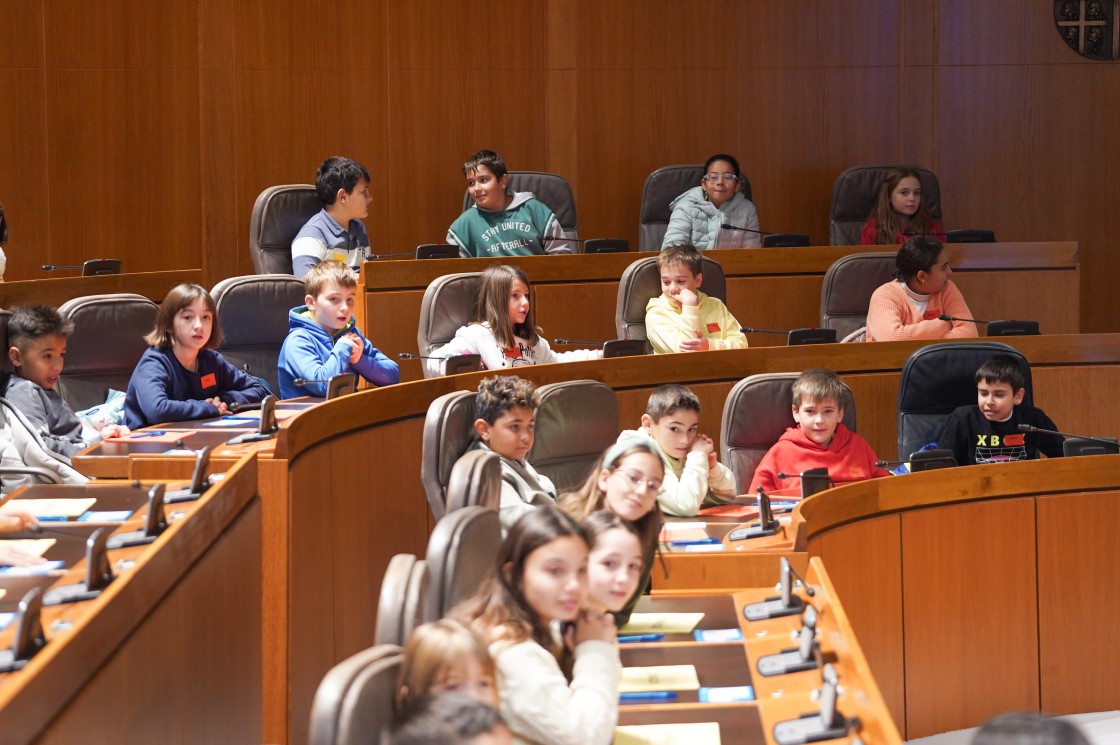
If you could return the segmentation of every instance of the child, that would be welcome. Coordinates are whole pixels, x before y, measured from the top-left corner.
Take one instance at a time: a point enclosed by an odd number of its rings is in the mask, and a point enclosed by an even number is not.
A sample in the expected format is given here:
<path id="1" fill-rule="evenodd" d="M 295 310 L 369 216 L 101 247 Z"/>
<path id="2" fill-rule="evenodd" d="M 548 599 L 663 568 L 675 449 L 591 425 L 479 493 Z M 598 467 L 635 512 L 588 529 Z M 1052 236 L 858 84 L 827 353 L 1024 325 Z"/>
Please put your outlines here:
<path id="1" fill-rule="evenodd" d="M 672 213 L 661 248 L 677 245 L 691 245 L 699 249 L 757 247 L 761 246 L 758 217 L 755 206 L 740 190 L 743 178 L 737 160 L 729 154 L 715 154 L 706 161 L 700 186 L 693 187 L 673 200 L 670 205 Z"/>
<path id="2" fill-rule="evenodd" d="M 377 386 L 399 383 L 399 366 L 383 354 L 367 340 L 353 322 L 357 280 L 353 271 L 341 262 L 330 260 L 315 265 L 304 278 L 306 291 L 305 304 L 289 311 L 289 332 L 282 346 L 278 361 L 278 377 L 282 399 L 308 395 L 322 397 L 326 395 L 327 380 L 338 374 L 351 371 Z M 296 379 L 307 381 L 301 387 L 294 384 Z"/>
<path id="3" fill-rule="evenodd" d="M 918 173 L 911 169 L 891 169 L 885 176 L 880 188 L 876 207 L 861 229 L 860 245 L 881 245 L 902 243 L 912 236 L 927 235 L 945 241 L 944 228 L 925 210 L 921 200 L 922 189 Z"/>
<path id="4" fill-rule="evenodd" d="M 73 331 L 73 324 L 63 320 L 56 309 L 43 305 L 36 304 L 15 308 L 8 325 L 9 357 L 15 371 L 2 395 L 25 415 L 48 449 L 67 459 L 99 439 L 119 436 L 128 433 L 128 428 L 112 423 L 102 423 L 93 439 L 84 439 L 82 422 L 55 389 L 63 367 L 68 335 Z"/>
<path id="5" fill-rule="evenodd" d="M 934 238 L 919 236 L 907 241 L 897 252 L 895 279 L 877 288 L 871 297 L 867 318 L 866 341 L 889 341 L 925 339 L 973 338 L 978 336 L 976 324 L 971 321 L 940 320 L 941 314 L 971 320 L 972 314 L 958 288 L 949 278 L 952 273 L 943 245 Z"/>
<path id="6" fill-rule="evenodd" d="M 476 203 L 463 212 L 450 226 L 446 239 L 448 243 L 459 246 L 462 257 L 483 257 L 575 253 L 574 243 L 564 239 L 563 230 L 552 211 L 529 192 L 507 193 L 508 179 L 506 166 L 498 154 L 489 150 L 482 150 L 475 153 L 462 167 L 468 190 Z"/>
<path id="7" fill-rule="evenodd" d="M 1016 359 L 1008 355 L 995 355 L 978 369 L 975 376 L 978 406 L 966 405 L 953 410 L 938 443 L 938 447 L 952 450 L 959 465 L 990 463 L 1038 458 L 1040 451 L 1048 457 L 1061 457 L 1063 453 L 1062 436 L 1019 431 L 1019 424 L 1025 424 L 1056 431 L 1056 424 L 1040 409 L 1023 403 L 1025 392 L 1025 377 Z"/>
<path id="8" fill-rule="evenodd" d="M 433 375 L 443 374 L 443 358 L 467 354 L 480 354 L 483 369 L 491 370 L 528 365 L 595 359 L 602 358 L 602 350 L 575 350 L 559 353 L 553 352 L 534 322 L 531 291 L 527 277 L 519 267 L 495 264 L 482 272 L 473 323 L 458 329 L 453 339 L 445 345 L 433 350 L 425 362 Z"/>
<path id="9" fill-rule="evenodd" d="M 479 385 L 476 398 L 474 427 L 480 438 L 473 447 L 494 452 L 501 456 L 502 478 L 500 501 L 500 519 L 503 535 L 523 515 L 542 505 L 555 505 L 556 488 L 549 478 L 537 473 L 525 458 L 534 443 L 535 412 L 541 402 L 533 384 L 516 376 L 484 378 Z"/>
<path id="10" fill-rule="evenodd" d="M 470 698 L 454 695 L 447 695 L 424 699 L 408 717 L 394 728 L 390 745 L 508 745 L 512 744 L 512 735 L 499 714 L 491 707 Z"/>
<path id="11" fill-rule="evenodd" d="M 747 342 L 738 322 L 719 299 L 708 296 L 699 290 L 702 280 L 702 259 L 700 253 L 692 246 L 671 246 L 660 253 L 658 260 L 663 294 L 648 301 L 646 309 L 646 326 L 647 336 L 655 353 L 663 353 L 746 348 Z"/>
<path id="12" fill-rule="evenodd" d="M 691 518 L 704 504 L 715 505 L 729 502 L 735 495 L 735 480 L 731 470 L 718 462 L 712 438 L 697 432 L 701 408 L 699 399 L 687 387 L 677 384 L 666 384 L 656 388 L 648 400 L 646 413 L 641 417 L 641 429 L 624 431 L 619 438 L 619 442 L 637 435 L 646 435 L 655 442 L 664 466 L 664 478 L 658 500 L 662 513 Z"/>
<path id="13" fill-rule="evenodd" d="M 480 588 L 477 594 L 456 608 L 452 614 L 468 622 L 486 638 L 499 673 L 500 712 L 519 741 L 565 745 L 608 745 L 617 719 L 618 688 L 621 671 L 614 623 L 610 616 L 585 609 L 588 547 L 585 533 L 579 525 L 555 508 L 541 508 L 527 513 L 511 528 L 501 547 L 495 573 Z M 554 635 L 553 623 L 562 623 L 565 629 L 563 640 Z"/>
<path id="14" fill-rule="evenodd" d="M 497 706 L 496 672 L 485 643 L 473 630 L 457 620 L 444 618 L 420 626 L 414 630 L 406 645 L 400 675 L 399 711 L 406 712 L 426 697 L 451 693 L 474 699 L 493 707 Z"/>
<path id="15" fill-rule="evenodd" d="M 316 190 L 323 205 L 322 209 L 303 226 L 292 243 L 293 275 L 303 279 L 310 268 L 323 260 L 330 259 L 340 261 L 348 266 L 358 266 L 369 249 L 369 240 L 362 219 L 367 217 L 372 198 L 369 191 L 370 174 L 365 167 L 350 159 L 336 156 L 327 159 L 319 166 L 316 177 Z"/>
<path id="16" fill-rule="evenodd" d="M 559 507 L 573 518 L 582 522 L 590 519 L 591 515 L 606 511 L 615 514 L 637 528 L 641 550 L 641 574 L 637 585 L 621 609 L 612 609 L 619 627 L 625 624 L 649 581 L 663 520 L 660 510 L 655 508 L 665 472 L 661 454 L 655 442 L 643 435 L 622 438 L 606 450 L 599 463 L 579 490 L 561 495 L 558 500 Z"/>
<path id="17" fill-rule="evenodd" d="M 601 613 L 618 613 L 624 609 L 632 598 L 637 597 L 639 584 L 645 562 L 644 553 L 638 528 L 632 523 L 609 510 L 601 510 L 591 514 L 582 523 L 588 534 L 591 547 L 588 560 L 588 608 Z"/>
<path id="18" fill-rule="evenodd" d="M 792 386 L 792 416 L 798 427 L 790 427 L 770 449 L 756 468 L 749 491 L 753 495 L 760 485 L 768 492 L 800 487 L 799 473 L 812 468 L 827 467 L 829 477 L 835 485 L 890 475 L 875 464 L 878 459 L 867 442 L 859 435 L 849 430 L 841 421 L 844 415 L 843 401 L 849 390 L 833 371 L 822 369 L 809 369 L 800 374 Z M 788 478 L 779 478 L 778 473 L 788 473 Z"/>
<path id="19" fill-rule="evenodd" d="M 249 404 L 262 401 L 268 392 L 257 380 L 227 362 L 215 349 L 222 341 L 214 300 L 206 290 L 198 285 L 184 283 L 173 288 L 162 302 L 154 330 L 144 338 L 151 346 L 145 351 L 131 377 L 124 400 L 124 424 L 135 430 L 155 423 L 211 418 L 228 413 L 230 403 Z"/>

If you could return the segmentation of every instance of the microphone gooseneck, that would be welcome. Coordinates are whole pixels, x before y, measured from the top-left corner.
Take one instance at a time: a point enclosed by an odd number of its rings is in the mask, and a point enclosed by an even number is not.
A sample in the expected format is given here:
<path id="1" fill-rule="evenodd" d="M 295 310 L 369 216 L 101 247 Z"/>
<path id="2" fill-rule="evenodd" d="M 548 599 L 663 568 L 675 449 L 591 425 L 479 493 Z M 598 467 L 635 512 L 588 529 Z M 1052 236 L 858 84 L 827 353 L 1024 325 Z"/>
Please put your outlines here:
<path id="1" fill-rule="evenodd" d="M 580 345 L 596 347 L 597 346 L 602 346 L 604 342 L 586 341 L 571 340 L 564 338 L 554 338 L 554 343 L 558 345 Z"/>
<path id="2" fill-rule="evenodd" d="M 741 327 L 739 332 L 746 333 L 763 333 L 785 335 L 789 333 L 788 331 L 765 329 L 746 327 Z"/>
<path id="3" fill-rule="evenodd" d="M 992 323 L 991 321 L 960 317 L 953 316 L 946 314 L 940 314 L 937 318 L 944 321 L 956 321 L 977 323 L 986 325 Z"/>
<path id="4" fill-rule="evenodd" d="M 1104 438 L 1073 434 L 1038 427 L 1028 424 L 1019 424 L 1018 429 L 1023 432 L 1028 433 L 1039 433 L 1055 435 L 1070 438 L 1075 438 L 1107 445 L 1114 447 L 1117 445 L 1117 441 L 1113 439 Z"/>

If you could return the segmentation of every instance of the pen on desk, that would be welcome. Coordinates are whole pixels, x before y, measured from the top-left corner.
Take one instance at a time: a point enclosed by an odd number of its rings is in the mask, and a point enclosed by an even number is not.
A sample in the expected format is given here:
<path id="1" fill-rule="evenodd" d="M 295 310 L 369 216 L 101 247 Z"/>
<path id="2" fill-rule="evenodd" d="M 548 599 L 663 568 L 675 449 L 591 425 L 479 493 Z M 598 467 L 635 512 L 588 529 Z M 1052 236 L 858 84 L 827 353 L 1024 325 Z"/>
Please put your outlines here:
<path id="1" fill-rule="evenodd" d="M 137 439 L 149 437 L 153 437 L 162 436 L 167 434 L 167 432 L 162 430 L 157 431 L 143 432 L 138 434 L 134 434 L 130 435 L 130 439 Z"/>
<path id="2" fill-rule="evenodd" d="M 620 701 L 661 700 L 672 700 L 677 698 L 678 694 L 674 691 L 653 691 L 649 692 L 629 692 L 619 693 Z"/>
<path id="3" fill-rule="evenodd" d="M 660 641 L 665 638 L 665 634 L 661 633 L 650 633 L 646 634 L 626 635 L 616 637 L 619 643 L 635 643 Z"/>
<path id="4" fill-rule="evenodd" d="M 669 546 L 683 546 L 698 545 L 715 544 L 720 542 L 720 539 L 712 537 L 702 539 L 688 540 L 670 541 Z"/>

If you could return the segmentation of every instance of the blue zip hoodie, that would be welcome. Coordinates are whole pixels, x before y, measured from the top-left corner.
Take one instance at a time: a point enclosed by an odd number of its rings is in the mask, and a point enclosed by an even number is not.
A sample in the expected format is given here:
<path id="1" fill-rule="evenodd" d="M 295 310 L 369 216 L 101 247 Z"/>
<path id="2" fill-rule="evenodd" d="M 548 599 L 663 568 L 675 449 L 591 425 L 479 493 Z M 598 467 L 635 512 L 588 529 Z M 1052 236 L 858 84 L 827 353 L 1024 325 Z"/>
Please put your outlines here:
<path id="1" fill-rule="evenodd" d="M 306 395 L 324 397 L 326 393 L 326 382 L 335 375 L 345 372 L 353 372 L 375 385 L 380 386 L 398 383 L 400 378 L 398 365 L 383 354 L 364 337 L 351 318 L 346 327 L 332 335 L 314 320 L 307 306 L 299 306 L 289 311 L 289 332 L 281 349 L 278 361 L 278 375 L 281 398 L 287 399 Z M 351 347 L 340 338 L 347 333 L 355 333 L 363 340 L 363 353 L 358 363 L 351 365 L 349 361 Z M 293 381 L 299 377 L 308 382 L 301 386 L 296 386 Z"/>

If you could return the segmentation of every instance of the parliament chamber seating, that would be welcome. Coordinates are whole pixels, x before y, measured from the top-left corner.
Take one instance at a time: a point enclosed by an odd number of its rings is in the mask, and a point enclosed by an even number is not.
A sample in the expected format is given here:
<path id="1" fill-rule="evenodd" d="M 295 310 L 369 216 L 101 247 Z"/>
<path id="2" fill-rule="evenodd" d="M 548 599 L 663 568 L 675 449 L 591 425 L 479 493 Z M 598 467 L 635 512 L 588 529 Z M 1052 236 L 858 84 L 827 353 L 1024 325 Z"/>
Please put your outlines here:
<path id="1" fill-rule="evenodd" d="M 705 174 L 703 164 L 666 166 L 656 169 L 647 178 L 643 187 L 640 210 L 639 233 L 639 251 L 660 251 L 672 213 L 671 202 L 691 188 L 701 185 L 701 181 Z M 740 191 L 748 200 L 753 201 L 752 186 L 745 173 L 742 177 Z"/>
<path id="2" fill-rule="evenodd" d="M 625 268 L 619 281 L 615 314 L 615 329 L 619 339 L 647 339 L 645 322 L 646 306 L 650 300 L 662 294 L 660 274 L 656 255 L 636 260 Z M 726 302 L 727 292 L 726 280 L 722 266 L 709 255 L 703 254 L 701 267 L 702 281 L 700 289 L 706 294 Z"/>
<path id="3" fill-rule="evenodd" d="M 536 414 L 534 445 L 526 457 L 537 472 L 549 478 L 556 488 L 558 494 L 578 489 L 582 485 L 604 451 L 615 442 L 620 431 L 617 399 L 613 390 L 603 383 L 593 380 L 570 380 L 541 386 L 538 390 L 541 402 Z"/>
<path id="4" fill-rule="evenodd" d="M 437 522 L 428 542 L 426 557 L 430 578 L 427 619 L 443 618 L 459 602 L 474 595 L 481 584 L 494 570 L 502 540 L 498 511 L 480 506 L 468 506 L 446 515 Z"/>
<path id="5" fill-rule="evenodd" d="M 392 727 L 398 680 L 402 658 L 400 647 L 393 645 L 378 645 L 358 652 L 335 665 L 318 685 L 312 709 L 307 741 L 312 745 L 377 745 L 387 742 L 387 736 Z"/>
<path id="6" fill-rule="evenodd" d="M 936 175 L 927 169 L 908 165 L 868 165 L 849 168 L 839 175 L 833 185 L 830 209 L 830 244 L 835 245 L 859 245 L 862 227 L 876 208 L 878 197 L 884 177 L 891 169 L 902 168 L 917 171 L 922 191 L 921 206 L 935 219 L 942 223 L 940 191 Z"/>
<path id="7" fill-rule="evenodd" d="M 378 601 L 373 645 L 390 644 L 404 647 L 413 629 L 430 619 L 426 617 L 430 603 L 430 580 L 426 560 L 417 558 L 414 554 L 397 554 L 391 559 L 383 577 Z"/>
<path id="8" fill-rule="evenodd" d="M 481 282 L 481 272 L 467 272 L 443 275 L 432 281 L 425 290 L 420 308 L 420 317 L 417 335 L 417 347 L 422 357 L 431 355 L 433 350 L 450 342 L 458 329 L 474 320 Z M 421 361 L 425 377 L 432 377 L 430 368 Z"/>
<path id="9" fill-rule="evenodd" d="M 323 206 L 314 185 L 305 184 L 291 184 L 268 187 L 258 195 L 251 211 L 249 246 L 254 269 L 259 274 L 285 274 L 290 276 L 293 272 L 291 250 L 292 243 L 299 231 L 307 221 L 321 210 Z"/>
<path id="10" fill-rule="evenodd" d="M 499 510 L 502 479 L 500 456 L 493 452 L 473 449 L 462 454 L 452 468 L 446 484 L 446 512 L 450 513 L 467 506 L 480 506 L 495 510 Z"/>
<path id="11" fill-rule="evenodd" d="M 855 332 L 865 327 L 871 296 L 877 288 L 891 280 L 896 267 L 896 252 L 878 252 L 862 254 L 851 254 L 838 260 L 827 269 L 823 280 L 820 303 L 820 327 L 835 329 L 839 339 L 843 340 Z"/>
<path id="12" fill-rule="evenodd" d="M 508 171 L 508 179 L 507 192 L 531 192 L 536 198 L 550 209 L 562 228 L 564 237 L 571 241 L 563 244 L 571 248 L 574 253 L 579 253 L 577 216 L 575 199 L 569 182 L 558 174 L 530 171 Z M 464 211 L 474 206 L 475 202 L 468 189 L 464 193 L 462 209 Z M 545 245 L 545 250 L 552 247 Z"/>

